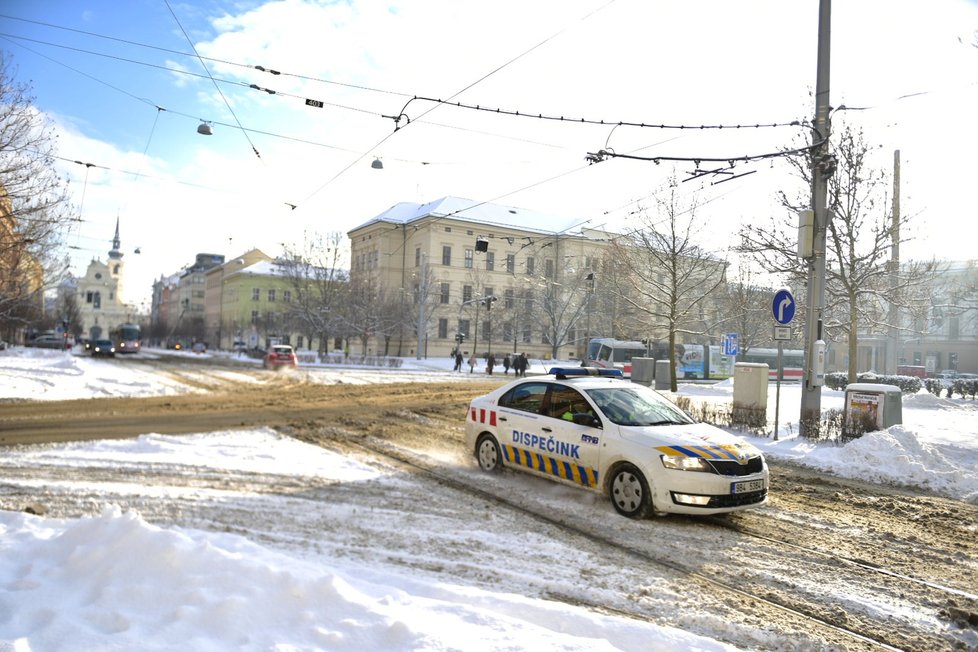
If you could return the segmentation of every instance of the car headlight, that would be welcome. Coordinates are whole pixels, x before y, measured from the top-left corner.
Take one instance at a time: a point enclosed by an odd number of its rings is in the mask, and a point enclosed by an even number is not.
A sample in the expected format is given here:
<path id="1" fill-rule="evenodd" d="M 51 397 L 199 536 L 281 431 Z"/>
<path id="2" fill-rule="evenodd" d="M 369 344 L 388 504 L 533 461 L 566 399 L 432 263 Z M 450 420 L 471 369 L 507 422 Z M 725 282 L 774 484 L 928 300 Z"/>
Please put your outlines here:
<path id="1" fill-rule="evenodd" d="M 696 457 L 662 455 L 661 459 L 664 467 L 668 469 L 685 471 L 704 472 L 713 472 L 713 468 L 705 459 Z"/>

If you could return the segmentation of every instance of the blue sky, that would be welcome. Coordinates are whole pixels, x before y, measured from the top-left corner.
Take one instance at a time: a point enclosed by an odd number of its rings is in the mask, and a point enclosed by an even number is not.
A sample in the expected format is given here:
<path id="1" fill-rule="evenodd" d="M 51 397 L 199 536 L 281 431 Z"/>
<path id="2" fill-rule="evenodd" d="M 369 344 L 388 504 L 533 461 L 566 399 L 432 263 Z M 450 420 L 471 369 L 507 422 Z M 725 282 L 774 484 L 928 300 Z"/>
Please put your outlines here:
<path id="1" fill-rule="evenodd" d="M 673 171 L 685 179 L 693 164 L 658 164 L 617 159 L 588 167 L 584 155 L 603 148 L 646 156 L 740 156 L 777 150 L 807 135 L 795 128 L 681 131 L 561 123 L 473 111 L 409 100 L 413 95 L 571 118 L 689 125 L 779 123 L 810 117 L 816 66 L 817 0 L 683 3 L 618 0 L 463 3 L 446 1 L 234 2 L 7 0 L 0 9 L 0 46 L 11 56 L 20 81 L 31 81 L 38 106 L 57 126 L 63 165 L 84 221 L 65 238 L 80 274 L 91 257 L 104 257 L 118 216 L 130 276 L 126 299 L 144 301 L 153 279 L 178 271 L 200 251 L 234 256 L 256 245 L 272 255 L 314 233 L 346 232 L 400 201 L 426 202 L 448 194 L 589 220 L 588 226 L 624 227 Z M 832 44 L 832 105 L 872 107 L 843 117 L 866 130 L 881 167 L 892 166 L 893 150 L 902 150 L 902 212 L 915 215 L 915 239 L 902 248 L 903 257 L 973 258 L 973 248 L 951 225 L 975 215 L 969 155 L 978 148 L 972 116 L 978 103 L 978 2 L 834 2 Z M 775 191 L 802 192 L 781 160 L 739 165 L 750 176 L 713 186 L 709 177 L 681 185 L 684 192 L 699 192 L 704 239 L 718 252 L 727 248 L 741 223 L 777 214 Z M 191 40 L 218 84 L 220 93 L 191 53 Z M 213 136 L 196 134 L 201 119 L 213 122 Z M 322 100 L 325 108 L 306 107 L 304 98 Z M 374 156 L 383 159 L 384 170 L 370 168 Z M 393 115 L 406 114 L 395 134 Z M 281 76 L 259 71 L 254 66 L 280 70 Z"/>

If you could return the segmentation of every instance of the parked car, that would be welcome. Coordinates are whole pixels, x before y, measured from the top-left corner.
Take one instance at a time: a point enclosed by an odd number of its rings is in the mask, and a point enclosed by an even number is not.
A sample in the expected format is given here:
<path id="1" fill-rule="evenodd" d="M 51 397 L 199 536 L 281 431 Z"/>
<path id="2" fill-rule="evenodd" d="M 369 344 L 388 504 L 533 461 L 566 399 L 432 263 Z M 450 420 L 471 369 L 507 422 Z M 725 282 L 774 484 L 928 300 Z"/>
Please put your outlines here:
<path id="1" fill-rule="evenodd" d="M 520 378 L 471 401 L 465 424 L 466 446 L 483 471 L 496 472 L 505 467 L 598 492 L 610 498 L 615 510 L 626 517 L 642 518 L 653 513 L 714 514 L 757 507 L 766 503 L 770 475 L 762 453 L 743 439 L 708 424 L 698 422 L 656 391 L 621 379 L 621 371 L 576 367 L 555 368 L 546 376 Z"/>
<path id="2" fill-rule="evenodd" d="M 107 339 L 100 339 L 93 341 L 91 349 L 91 355 L 94 357 L 115 357 L 115 347 L 112 341 Z"/>
<path id="3" fill-rule="evenodd" d="M 263 360 L 263 367 L 267 369 L 276 369 L 289 366 L 294 367 L 298 367 L 298 360 L 293 348 L 289 345 L 274 345 L 266 353 Z"/>
<path id="4" fill-rule="evenodd" d="M 57 349 L 61 349 L 65 348 L 65 341 L 64 337 L 56 335 L 42 335 L 28 341 L 27 346 L 39 348 Z"/>

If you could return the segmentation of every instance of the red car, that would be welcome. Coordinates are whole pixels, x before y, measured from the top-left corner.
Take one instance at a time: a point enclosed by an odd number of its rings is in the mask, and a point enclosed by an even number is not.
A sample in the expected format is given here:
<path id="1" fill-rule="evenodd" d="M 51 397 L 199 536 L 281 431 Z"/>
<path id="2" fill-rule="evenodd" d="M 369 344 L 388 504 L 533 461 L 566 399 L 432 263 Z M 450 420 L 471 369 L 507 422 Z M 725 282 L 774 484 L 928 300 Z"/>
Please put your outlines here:
<path id="1" fill-rule="evenodd" d="M 263 367 L 266 369 L 276 369 L 286 366 L 297 367 L 298 362 L 297 357 L 293 349 L 290 345 L 274 345 L 266 354 L 263 360 Z"/>

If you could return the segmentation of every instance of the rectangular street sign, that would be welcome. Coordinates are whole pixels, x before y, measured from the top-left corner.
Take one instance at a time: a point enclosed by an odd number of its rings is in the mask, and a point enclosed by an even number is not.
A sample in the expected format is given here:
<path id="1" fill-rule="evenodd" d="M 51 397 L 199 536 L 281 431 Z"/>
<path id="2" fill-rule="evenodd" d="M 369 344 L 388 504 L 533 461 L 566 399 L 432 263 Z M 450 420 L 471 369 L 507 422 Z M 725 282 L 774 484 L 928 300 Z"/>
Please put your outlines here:
<path id="1" fill-rule="evenodd" d="M 776 341 L 789 341 L 791 338 L 791 328 L 787 326 L 774 326 L 774 335 L 773 339 Z"/>
<path id="2" fill-rule="evenodd" d="M 738 355 L 739 343 L 739 333 L 726 333 L 721 336 L 721 349 L 723 355 L 732 356 Z"/>
<path id="3" fill-rule="evenodd" d="M 305 99 L 305 105 L 318 108 L 324 108 L 324 102 L 319 100 L 309 99 Z"/>

